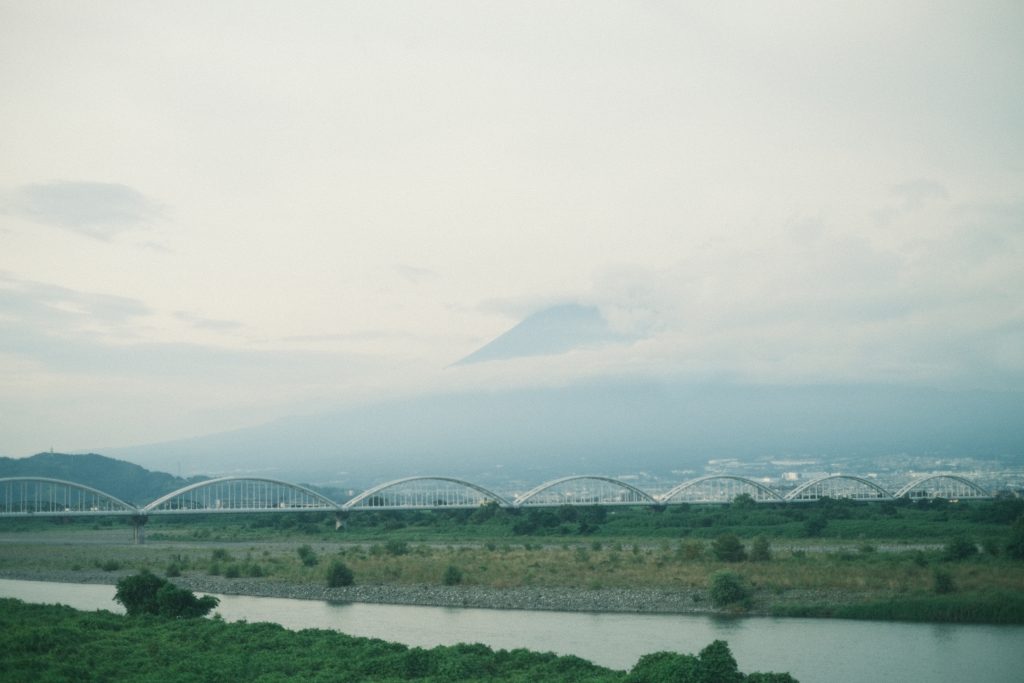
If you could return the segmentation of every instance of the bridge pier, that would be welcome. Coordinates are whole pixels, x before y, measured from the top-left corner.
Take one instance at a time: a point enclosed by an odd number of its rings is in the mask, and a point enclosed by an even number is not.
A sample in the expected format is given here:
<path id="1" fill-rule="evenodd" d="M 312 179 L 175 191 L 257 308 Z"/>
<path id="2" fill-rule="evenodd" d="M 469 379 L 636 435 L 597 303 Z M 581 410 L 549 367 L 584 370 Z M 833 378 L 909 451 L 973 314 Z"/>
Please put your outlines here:
<path id="1" fill-rule="evenodd" d="M 133 544 L 140 545 L 145 544 L 145 536 L 144 527 L 149 518 L 144 515 L 135 515 L 131 518 L 133 527 Z"/>
<path id="2" fill-rule="evenodd" d="M 347 530 L 348 514 L 349 513 L 340 511 L 335 513 L 335 527 L 336 531 L 341 530 Z"/>

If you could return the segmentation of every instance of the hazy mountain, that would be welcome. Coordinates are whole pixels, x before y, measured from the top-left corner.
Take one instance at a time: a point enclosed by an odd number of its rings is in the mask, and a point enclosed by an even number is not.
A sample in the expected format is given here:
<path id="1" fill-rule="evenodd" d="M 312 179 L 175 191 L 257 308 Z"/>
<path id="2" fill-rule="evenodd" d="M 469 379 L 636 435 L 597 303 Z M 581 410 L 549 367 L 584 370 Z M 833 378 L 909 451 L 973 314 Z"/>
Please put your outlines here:
<path id="1" fill-rule="evenodd" d="M 530 315 L 509 330 L 474 352 L 454 363 L 459 365 L 528 356 L 560 354 L 576 348 L 598 345 L 623 340 L 622 336 L 612 330 L 597 308 L 575 304 L 565 304 L 548 308 Z"/>
<path id="2" fill-rule="evenodd" d="M 165 494 L 187 485 L 190 481 L 162 472 L 149 471 L 138 465 L 92 453 L 77 455 L 57 453 L 41 453 L 30 457 L 17 459 L 0 458 L 0 478 L 34 476 L 64 480 L 93 487 L 130 503 L 139 505 L 148 503 Z"/>
<path id="3" fill-rule="evenodd" d="M 333 413 L 284 419 L 253 428 L 168 443 L 104 450 L 145 466 L 211 474 L 260 472 L 284 478 L 358 486 L 392 477 L 417 474 L 449 474 L 486 480 L 500 474 L 535 481 L 571 473 L 624 473 L 642 469 L 658 471 L 702 466 L 708 458 L 806 456 L 867 457 L 894 453 L 1024 457 L 1024 395 L 1018 393 L 954 392 L 891 386 L 800 386 L 664 385 L 652 384 L 587 384 L 561 388 L 428 396 Z"/>

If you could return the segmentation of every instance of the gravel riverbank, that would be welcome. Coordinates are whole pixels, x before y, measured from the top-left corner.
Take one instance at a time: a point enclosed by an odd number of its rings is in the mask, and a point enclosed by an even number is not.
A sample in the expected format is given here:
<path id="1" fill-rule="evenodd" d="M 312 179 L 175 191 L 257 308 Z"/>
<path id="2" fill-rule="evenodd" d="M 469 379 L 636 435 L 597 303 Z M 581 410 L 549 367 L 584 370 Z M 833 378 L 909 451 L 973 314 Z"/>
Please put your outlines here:
<path id="1" fill-rule="evenodd" d="M 215 576 L 185 576 L 172 579 L 177 584 L 197 592 L 206 593 L 346 602 L 496 609 L 542 610 L 586 612 L 664 613 L 686 614 L 724 613 L 711 606 L 707 589 L 626 589 L 622 588 L 584 589 L 541 587 L 496 588 L 479 586 L 404 585 L 359 585 L 331 588 L 322 585 L 286 583 L 267 579 L 238 578 L 232 579 Z M 767 615 L 769 604 L 787 603 L 842 604 L 860 600 L 865 596 L 836 591 L 793 590 L 782 593 L 755 592 L 752 608 L 745 615 Z M 79 583 L 115 584 L 126 572 L 78 571 L 0 571 L 0 578 Z"/>

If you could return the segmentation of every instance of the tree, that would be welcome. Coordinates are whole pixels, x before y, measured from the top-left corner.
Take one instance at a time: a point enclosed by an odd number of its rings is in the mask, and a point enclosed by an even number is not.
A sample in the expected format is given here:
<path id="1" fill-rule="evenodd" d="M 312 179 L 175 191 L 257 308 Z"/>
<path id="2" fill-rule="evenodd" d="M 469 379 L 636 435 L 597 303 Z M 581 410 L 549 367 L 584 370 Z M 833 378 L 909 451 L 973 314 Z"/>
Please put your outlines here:
<path id="1" fill-rule="evenodd" d="M 712 550 L 716 559 L 727 562 L 739 562 L 745 560 L 747 556 L 746 551 L 739 539 L 735 534 L 724 534 L 715 539 L 712 545 Z"/>
<path id="2" fill-rule="evenodd" d="M 187 589 L 179 588 L 170 582 L 144 570 L 139 574 L 123 578 L 117 582 L 114 600 L 123 605 L 129 616 L 137 616 L 145 614 L 156 615 L 168 618 L 193 618 L 205 616 L 220 603 L 218 598 L 211 596 L 198 597 Z"/>
<path id="3" fill-rule="evenodd" d="M 337 560 L 332 562 L 327 571 L 327 583 L 328 587 L 338 587 L 349 586 L 354 583 L 354 576 L 352 570 L 343 562 Z"/>
<path id="4" fill-rule="evenodd" d="M 721 640 L 716 640 L 701 650 L 698 656 L 701 665 L 702 681 L 721 683 L 740 683 L 745 676 L 738 670 L 738 665 L 726 642 Z"/>
<path id="5" fill-rule="evenodd" d="M 722 607 L 744 602 L 749 599 L 750 595 L 749 591 L 741 576 L 731 571 L 719 571 L 712 575 L 711 579 L 710 594 L 712 604 L 717 607 Z"/>

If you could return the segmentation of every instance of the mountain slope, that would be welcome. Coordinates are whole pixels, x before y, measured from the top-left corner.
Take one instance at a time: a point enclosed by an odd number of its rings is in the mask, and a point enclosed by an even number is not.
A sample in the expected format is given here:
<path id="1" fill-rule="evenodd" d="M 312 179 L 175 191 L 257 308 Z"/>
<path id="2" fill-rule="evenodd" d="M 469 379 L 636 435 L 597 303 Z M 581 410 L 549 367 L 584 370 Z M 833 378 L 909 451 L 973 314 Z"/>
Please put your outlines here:
<path id="1" fill-rule="evenodd" d="M 92 453 L 79 455 L 55 453 L 41 453 L 30 457 L 18 459 L 0 458 L 0 477 L 15 477 L 34 476 L 64 480 L 93 487 L 132 504 L 146 504 L 165 494 L 187 485 L 189 481 L 166 473 L 150 471 L 138 465 Z"/>
<path id="2" fill-rule="evenodd" d="M 285 479 L 345 482 L 346 486 L 373 483 L 386 478 L 418 474 L 444 474 L 485 479 L 500 467 L 502 476 L 539 480 L 572 473 L 623 473 L 644 470 L 664 471 L 701 466 L 710 458 L 804 456 L 864 457 L 897 453 L 1024 457 L 1024 393 L 948 392 L 917 388 L 881 386 L 763 386 L 621 383 L 577 385 L 559 388 L 427 396 L 339 412 L 285 419 L 252 428 L 169 443 L 105 450 L 153 468 L 181 463 L 185 471 L 206 473 L 259 472 Z"/>
<path id="3" fill-rule="evenodd" d="M 513 327 L 476 351 L 457 361 L 454 365 L 459 365 L 529 356 L 561 354 L 577 348 L 599 345 L 623 340 L 622 336 L 613 331 L 597 308 L 575 304 L 566 304 L 548 308 L 530 315 Z"/>

